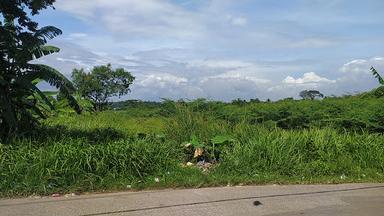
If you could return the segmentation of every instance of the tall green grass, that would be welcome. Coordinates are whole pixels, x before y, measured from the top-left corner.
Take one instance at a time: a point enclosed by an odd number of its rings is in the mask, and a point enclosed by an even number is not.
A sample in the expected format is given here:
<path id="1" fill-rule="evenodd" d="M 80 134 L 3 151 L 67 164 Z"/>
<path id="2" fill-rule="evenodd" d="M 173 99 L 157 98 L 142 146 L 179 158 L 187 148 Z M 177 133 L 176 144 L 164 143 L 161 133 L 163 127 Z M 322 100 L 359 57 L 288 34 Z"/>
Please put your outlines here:
<path id="1" fill-rule="evenodd" d="M 316 108 L 321 103 L 332 103 L 326 100 L 321 102 L 303 101 L 298 105 L 288 100 L 285 105 L 273 104 L 268 108 L 268 104 L 249 105 L 250 107 L 227 105 L 219 103 L 208 104 L 204 101 L 189 103 L 168 103 L 167 115 L 156 114 L 159 109 L 147 116 L 140 107 L 119 111 L 106 111 L 92 115 L 88 114 L 79 116 L 70 114 L 60 115 L 43 122 L 42 127 L 24 138 L 16 139 L 7 144 L 0 144 L 0 196 L 26 195 L 35 193 L 46 194 L 57 192 L 92 191 L 156 187 L 191 187 L 240 183 L 269 183 L 273 182 L 286 183 L 329 182 L 384 181 L 384 135 L 368 128 L 353 130 L 339 126 L 309 123 L 306 127 L 290 127 L 302 118 L 292 115 L 295 106 L 306 106 L 307 113 L 299 114 L 311 116 L 325 115 Z M 191 137 L 196 137 L 202 146 L 215 157 L 215 166 L 206 173 L 195 167 L 186 167 L 185 163 L 191 160 L 191 151 L 185 151 L 184 144 L 191 141 Z M 375 109 L 372 113 L 356 114 L 356 107 L 342 109 L 351 109 L 348 115 L 355 115 L 364 121 L 376 122 L 378 128 L 383 125 L 379 114 L 376 120 L 370 120 L 378 111 L 377 102 L 370 102 Z M 224 147 L 212 149 L 216 137 L 230 137 L 231 141 L 226 143 Z M 326 115 L 330 118 L 345 115 L 331 106 Z M 292 125 L 286 130 L 279 125 L 279 115 L 285 115 L 284 122 Z M 261 112 L 265 114 L 263 121 L 256 120 Z M 353 107 L 363 102 L 358 101 L 349 104 Z M 256 112 L 256 107 L 266 107 Z M 218 150 L 221 156 L 216 158 Z"/>
<path id="2" fill-rule="evenodd" d="M 229 135 L 235 138 L 235 143 L 231 149 L 225 149 L 224 154 L 216 171 L 224 175 L 251 176 L 261 174 L 271 174 L 283 176 L 292 176 L 310 178 L 326 176 L 339 177 L 343 178 L 348 176 L 355 179 L 362 178 L 369 176 L 380 177 L 384 175 L 384 136 L 378 133 L 341 131 L 328 127 L 320 129 L 316 128 L 297 130 L 284 130 L 272 125 L 258 125 L 248 124 L 244 121 L 234 124 L 221 120 L 217 120 L 203 112 L 194 112 L 184 105 L 178 106 L 175 117 L 171 119 L 166 128 L 169 139 L 179 142 L 188 141 L 191 135 L 197 135 L 202 142 L 209 143 L 210 138 L 219 135 Z"/>
<path id="3" fill-rule="evenodd" d="M 83 143 L 83 140 L 76 140 L 71 139 L 59 141 L 47 142 L 42 145 L 27 141 L 21 141 L 17 144 L 0 146 L 0 180 L 0 192 L 6 194 L 19 194 L 42 193 L 44 194 L 71 190 L 78 191 L 90 191 L 104 189 L 125 187 L 145 180 L 149 176 L 161 175 L 173 169 L 176 164 L 174 151 L 165 143 L 160 141 L 154 137 L 150 137 L 140 140 L 128 141 L 124 140 L 114 141 L 98 144 L 91 144 Z"/>
<path id="4" fill-rule="evenodd" d="M 285 131 L 277 128 L 272 130 L 259 127 L 251 130 L 246 133 L 246 138 L 241 131 L 238 135 L 243 138 L 229 151 L 224 156 L 222 162 L 217 170 L 223 174 L 245 176 L 262 175 L 268 173 L 283 176 L 292 176 L 310 178 L 326 176 L 345 178 L 340 176 L 355 178 L 362 178 L 368 176 L 382 177 L 384 173 L 384 138 L 382 135 L 363 133 L 338 133 L 336 130 L 328 128 L 324 129 L 312 129 L 297 131 Z"/>
<path id="5" fill-rule="evenodd" d="M 215 117 L 204 112 L 199 112 L 193 111 L 193 107 L 191 107 L 186 104 L 178 104 L 174 104 L 175 108 L 175 112 L 173 116 L 167 120 L 164 129 L 166 135 L 168 139 L 180 144 L 186 141 L 189 141 L 192 135 L 194 135 L 204 142 L 208 142 L 214 135 L 229 133 L 230 129 L 230 125 L 224 120 L 216 119 Z"/>

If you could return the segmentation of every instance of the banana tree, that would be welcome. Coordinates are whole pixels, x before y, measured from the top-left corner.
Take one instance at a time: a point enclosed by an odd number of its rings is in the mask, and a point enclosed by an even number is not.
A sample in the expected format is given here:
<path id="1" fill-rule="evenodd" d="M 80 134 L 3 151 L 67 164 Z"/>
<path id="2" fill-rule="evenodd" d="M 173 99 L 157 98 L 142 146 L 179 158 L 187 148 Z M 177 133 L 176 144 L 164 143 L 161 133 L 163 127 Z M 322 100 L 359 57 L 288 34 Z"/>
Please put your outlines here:
<path id="1" fill-rule="evenodd" d="M 4 3 L 0 4 L 0 10 L 3 20 L 0 19 L 0 137 L 6 139 L 29 130 L 36 125 L 38 117 L 46 118 L 42 111 L 47 107 L 51 109 L 54 108 L 48 99 L 44 94 L 36 85 L 41 81 L 45 81 L 59 90 L 67 99 L 72 107 L 80 114 L 81 109 L 72 94 L 76 91 L 74 87 L 68 79 L 58 71 L 53 68 L 46 65 L 30 63 L 31 61 L 53 53 L 59 52 L 59 48 L 46 45 L 48 40 L 62 34 L 61 30 L 53 26 L 49 26 L 38 29 L 37 24 L 33 22 L 23 13 L 19 12 L 28 4 L 33 4 L 27 1 L 7 1 Z M 14 10 L 10 10 L 10 6 L 14 6 Z M 44 5 L 44 0 L 39 2 Z"/>

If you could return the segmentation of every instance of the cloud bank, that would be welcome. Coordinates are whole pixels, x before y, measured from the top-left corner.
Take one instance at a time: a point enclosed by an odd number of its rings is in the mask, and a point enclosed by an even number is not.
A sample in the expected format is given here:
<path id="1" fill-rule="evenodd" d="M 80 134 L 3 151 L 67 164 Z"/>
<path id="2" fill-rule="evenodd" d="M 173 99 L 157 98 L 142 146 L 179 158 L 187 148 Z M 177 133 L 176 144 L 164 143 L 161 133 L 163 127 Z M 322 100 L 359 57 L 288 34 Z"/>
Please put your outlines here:
<path id="1" fill-rule="evenodd" d="M 162 98 L 181 99 L 179 98 L 194 99 L 203 97 L 213 100 L 229 101 L 238 98 L 249 99 L 254 98 L 265 99 L 269 98 L 275 100 L 282 98 L 291 97 L 297 98 L 300 91 L 308 89 L 317 89 L 328 95 L 338 95 L 365 91 L 377 85 L 376 81 L 370 73 L 370 67 L 374 66 L 380 69 L 384 69 L 384 57 L 374 57 L 367 59 L 356 59 L 341 65 L 334 74 L 335 78 L 329 78 L 321 76 L 316 72 L 296 72 L 300 76 L 294 77 L 289 75 L 284 77 L 285 73 L 280 72 L 297 69 L 288 62 L 284 65 L 280 62 L 254 62 L 238 60 L 217 59 L 191 60 L 177 60 L 177 53 L 181 51 L 157 50 L 145 53 L 135 53 L 129 56 L 117 56 L 103 55 L 87 51 L 78 46 L 65 44 L 57 45 L 62 47 L 61 53 L 45 57 L 41 61 L 59 69 L 69 78 L 73 68 L 83 68 L 90 71 L 93 66 L 110 63 L 115 67 L 122 67 L 131 72 L 136 78 L 131 93 L 126 98 L 158 101 Z M 160 57 L 162 52 L 168 55 L 166 60 Z M 175 59 L 171 58 L 170 53 L 176 55 Z"/>
<path id="2" fill-rule="evenodd" d="M 384 25 L 381 21 L 384 17 L 380 10 L 384 1 L 373 0 L 364 4 L 356 0 L 346 0 L 314 1 L 294 0 L 277 2 L 264 0 L 166 0 L 162 1 L 154 0 L 66 0 L 57 2 L 55 15 L 47 15 L 45 22 L 63 28 L 65 34 L 53 43 L 61 48 L 62 52 L 40 60 L 63 71 L 69 78 L 73 68 L 84 68 L 89 71 L 93 66 L 110 63 L 115 67 L 122 67 L 133 73 L 136 78 L 131 94 L 125 97 L 146 100 L 160 100 L 160 98 L 195 98 L 204 97 L 209 99 L 229 101 L 238 98 L 248 99 L 255 98 L 276 100 L 287 97 L 298 97 L 299 92 L 306 89 L 318 89 L 326 95 L 339 95 L 370 90 L 378 85 L 368 70 L 374 65 L 380 71 L 384 71 L 384 39 L 380 35 L 384 35 Z"/>

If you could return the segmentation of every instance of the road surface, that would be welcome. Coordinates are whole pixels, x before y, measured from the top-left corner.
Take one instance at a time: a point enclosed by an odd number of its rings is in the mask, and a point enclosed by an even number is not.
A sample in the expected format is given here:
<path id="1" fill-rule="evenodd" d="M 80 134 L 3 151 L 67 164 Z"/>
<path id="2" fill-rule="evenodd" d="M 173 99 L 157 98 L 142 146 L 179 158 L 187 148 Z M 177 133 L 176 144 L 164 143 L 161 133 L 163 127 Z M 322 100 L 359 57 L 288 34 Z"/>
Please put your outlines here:
<path id="1" fill-rule="evenodd" d="M 0 216 L 21 215 L 30 216 L 68 216 L 72 215 L 87 216 L 104 216 L 108 215 L 117 216 L 126 215 L 169 216 L 199 216 L 208 215 L 213 216 L 232 215 L 237 216 L 242 215 L 246 216 L 250 215 L 287 216 L 300 215 L 321 216 L 325 215 L 352 216 L 384 215 L 384 184 L 344 184 L 340 185 L 297 185 L 281 186 L 277 185 L 210 188 L 196 189 L 151 191 L 137 192 L 128 192 L 74 196 L 70 196 L 16 199 L 7 199 L 0 200 Z"/>

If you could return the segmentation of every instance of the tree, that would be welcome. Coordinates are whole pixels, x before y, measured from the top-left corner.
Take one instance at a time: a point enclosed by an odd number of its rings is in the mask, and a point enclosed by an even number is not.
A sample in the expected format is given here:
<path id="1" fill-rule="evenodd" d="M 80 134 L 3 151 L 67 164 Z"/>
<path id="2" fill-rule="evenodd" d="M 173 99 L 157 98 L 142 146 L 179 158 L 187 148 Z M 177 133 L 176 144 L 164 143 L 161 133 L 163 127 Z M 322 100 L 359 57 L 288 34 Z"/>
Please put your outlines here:
<path id="1" fill-rule="evenodd" d="M 83 70 L 85 69 L 74 69 L 72 73 L 72 78 L 76 88 L 81 96 L 90 99 L 93 103 L 95 111 L 101 111 L 107 103 L 109 98 L 115 96 L 121 96 L 127 94 L 130 90 L 130 86 L 133 82 L 135 78 L 130 73 L 126 71 L 122 68 L 118 68 L 114 71 L 109 63 L 108 65 L 95 67 L 88 73 Z"/>
<path id="2" fill-rule="evenodd" d="M 303 90 L 305 91 L 301 91 L 299 95 L 301 97 L 304 99 L 308 99 L 313 100 L 317 98 L 324 98 L 324 95 L 323 94 L 316 90 Z"/>
<path id="3" fill-rule="evenodd" d="M 77 112 L 81 111 L 79 106 L 71 94 L 75 91 L 72 83 L 59 72 L 51 67 L 40 64 L 31 64 L 30 61 L 52 53 L 58 52 L 60 48 L 46 45 L 47 41 L 61 34 L 61 30 L 53 26 L 49 26 L 38 28 L 38 23 L 32 21 L 28 14 L 25 10 L 30 12 L 31 17 L 40 13 L 39 11 L 48 7 L 52 7 L 54 0 L 1 0 L 0 3 L 0 102 L 0 137 L 10 137 L 31 129 L 37 123 L 38 115 L 42 118 L 46 117 L 42 111 L 47 108 L 53 108 L 46 96 L 36 86 L 37 83 L 43 80 L 56 87 L 67 98 L 71 105 Z"/>

